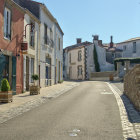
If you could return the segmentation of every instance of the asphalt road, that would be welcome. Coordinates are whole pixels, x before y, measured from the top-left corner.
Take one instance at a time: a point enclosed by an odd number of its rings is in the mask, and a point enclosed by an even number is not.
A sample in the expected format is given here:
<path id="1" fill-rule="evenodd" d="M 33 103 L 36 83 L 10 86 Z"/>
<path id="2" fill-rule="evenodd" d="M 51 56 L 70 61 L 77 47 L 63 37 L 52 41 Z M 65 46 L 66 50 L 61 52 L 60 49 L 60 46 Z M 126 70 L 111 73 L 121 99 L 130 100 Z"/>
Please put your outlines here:
<path id="1" fill-rule="evenodd" d="M 48 99 L 48 102 L 36 108 L 2 124 L 0 124 L 0 140 L 123 140 L 122 132 L 121 123 L 119 113 L 119 111 L 116 100 L 114 96 L 109 88 L 106 83 L 102 82 L 93 82 L 87 81 L 85 82 L 81 82 L 80 86 L 79 86 L 56 98 Z"/>

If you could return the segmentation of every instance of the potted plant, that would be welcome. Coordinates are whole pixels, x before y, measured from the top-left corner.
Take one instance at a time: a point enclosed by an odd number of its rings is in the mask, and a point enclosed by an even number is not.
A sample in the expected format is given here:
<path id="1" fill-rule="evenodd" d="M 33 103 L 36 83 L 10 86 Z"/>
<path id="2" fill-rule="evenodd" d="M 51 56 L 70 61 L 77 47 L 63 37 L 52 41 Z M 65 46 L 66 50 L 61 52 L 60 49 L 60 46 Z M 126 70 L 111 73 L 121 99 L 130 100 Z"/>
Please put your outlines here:
<path id="1" fill-rule="evenodd" d="M 39 80 L 39 76 L 36 74 L 34 74 L 34 76 L 33 74 L 31 78 L 33 79 L 34 83 L 33 85 L 30 85 L 30 95 L 36 95 L 40 94 L 40 88 L 37 83 L 37 80 Z"/>
<path id="2" fill-rule="evenodd" d="M 12 95 L 13 97 L 12 92 L 11 90 L 10 92 L 10 86 L 8 80 L 4 78 L 1 83 L 1 87 L 0 96 L 0 102 L 9 103 L 7 102 L 12 102 L 13 100 Z"/>

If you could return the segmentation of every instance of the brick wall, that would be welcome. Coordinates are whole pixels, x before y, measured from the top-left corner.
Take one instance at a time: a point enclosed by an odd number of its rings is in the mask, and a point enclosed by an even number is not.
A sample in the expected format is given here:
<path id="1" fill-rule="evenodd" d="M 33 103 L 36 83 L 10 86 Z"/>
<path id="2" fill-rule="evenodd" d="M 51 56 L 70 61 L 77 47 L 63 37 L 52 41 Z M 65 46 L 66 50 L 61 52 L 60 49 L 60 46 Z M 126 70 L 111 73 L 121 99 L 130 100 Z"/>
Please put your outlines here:
<path id="1" fill-rule="evenodd" d="M 134 105 L 136 108 L 137 109 L 140 111 L 140 65 L 137 65 L 125 75 L 124 80 L 124 95 L 125 93 Z"/>

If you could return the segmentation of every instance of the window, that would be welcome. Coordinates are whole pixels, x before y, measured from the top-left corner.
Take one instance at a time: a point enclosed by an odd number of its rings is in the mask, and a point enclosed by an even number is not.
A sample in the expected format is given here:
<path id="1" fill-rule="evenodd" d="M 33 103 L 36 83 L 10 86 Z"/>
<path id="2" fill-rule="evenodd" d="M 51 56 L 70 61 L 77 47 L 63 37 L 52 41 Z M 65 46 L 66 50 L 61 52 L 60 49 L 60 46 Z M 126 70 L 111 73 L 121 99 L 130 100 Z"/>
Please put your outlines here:
<path id="1" fill-rule="evenodd" d="M 58 38 L 59 42 L 59 49 L 60 51 L 61 44 L 61 40 L 62 39 Z"/>
<path id="2" fill-rule="evenodd" d="M 44 43 L 47 44 L 48 44 L 48 41 L 47 32 L 48 34 L 47 30 L 48 28 L 46 24 L 44 24 Z"/>
<path id="3" fill-rule="evenodd" d="M 34 74 L 34 58 L 31 58 L 31 76 Z M 31 82 L 33 83 L 33 79 L 31 77 Z"/>
<path id="4" fill-rule="evenodd" d="M 82 75 L 82 66 L 78 66 L 78 76 Z"/>
<path id="5" fill-rule="evenodd" d="M 35 25 L 31 20 L 30 24 L 33 25 L 33 26 L 30 26 L 30 46 L 34 47 L 35 37 L 34 27 L 33 27 Z"/>
<path id="6" fill-rule="evenodd" d="M 69 53 L 69 63 L 71 63 L 71 53 Z"/>
<path id="7" fill-rule="evenodd" d="M 11 38 L 11 11 L 7 8 L 5 8 L 4 11 L 4 37 L 5 37 L 10 40 Z"/>
<path id="8" fill-rule="evenodd" d="M 126 51 L 126 45 L 123 46 L 123 51 Z"/>
<path id="9" fill-rule="evenodd" d="M 50 39 L 53 40 L 53 33 L 51 27 L 50 30 Z"/>
<path id="10" fill-rule="evenodd" d="M 136 42 L 133 42 L 133 53 L 136 53 Z"/>
<path id="11" fill-rule="evenodd" d="M 78 61 L 81 61 L 82 59 L 82 51 L 80 51 L 82 50 L 78 51 Z"/>

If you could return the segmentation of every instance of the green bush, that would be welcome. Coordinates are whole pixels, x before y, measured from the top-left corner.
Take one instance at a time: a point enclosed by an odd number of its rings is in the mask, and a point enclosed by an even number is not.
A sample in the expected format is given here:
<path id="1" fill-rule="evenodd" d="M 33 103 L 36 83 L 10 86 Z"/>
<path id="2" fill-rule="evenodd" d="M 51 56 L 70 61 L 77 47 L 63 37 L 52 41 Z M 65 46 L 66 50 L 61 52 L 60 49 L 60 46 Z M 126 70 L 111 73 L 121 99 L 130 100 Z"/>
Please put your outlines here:
<path id="1" fill-rule="evenodd" d="M 5 92 L 6 91 L 10 91 L 10 86 L 8 80 L 4 78 L 1 83 L 1 91 Z"/>
<path id="2" fill-rule="evenodd" d="M 34 80 L 38 80 L 39 78 L 40 77 L 36 74 L 34 74 L 34 76 L 33 74 L 31 78 Z"/>
<path id="3" fill-rule="evenodd" d="M 58 81 L 58 83 L 63 83 L 63 80 L 59 80 L 61 81 Z"/>
<path id="4" fill-rule="evenodd" d="M 100 66 L 98 61 L 98 57 L 95 45 L 94 46 L 94 53 L 93 51 L 94 56 L 94 60 L 95 68 L 96 72 L 100 72 Z"/>

